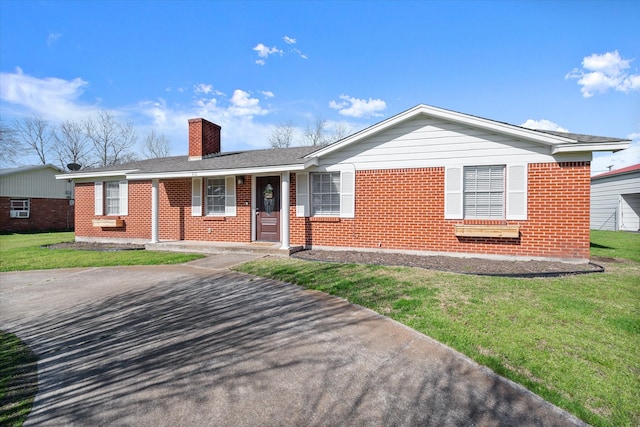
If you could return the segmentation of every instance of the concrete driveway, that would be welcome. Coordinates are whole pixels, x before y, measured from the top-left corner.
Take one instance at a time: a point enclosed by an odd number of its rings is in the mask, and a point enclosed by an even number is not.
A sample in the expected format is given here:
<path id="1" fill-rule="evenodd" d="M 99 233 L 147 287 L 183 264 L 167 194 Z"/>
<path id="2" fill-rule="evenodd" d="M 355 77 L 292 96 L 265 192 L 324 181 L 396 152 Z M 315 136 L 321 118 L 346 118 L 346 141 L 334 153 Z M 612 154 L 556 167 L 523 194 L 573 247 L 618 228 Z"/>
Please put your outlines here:
<path id="1" fill-rule="evenodd" d="M 425 336 L 370 311 L 329 296 L 274 281 L 231 272 L 223 268 L 238 261 L 216 256 L 190 264 L 171 266 L 75 269 L 0 274 L 0 328 L 16 333 L 38 354 L 38 393 L 26 425 L 235 426 L 322 426 L 462 425 L 511 426 L 541 425 L 556 426 L 583 425 L 580 421 L 523 389 Z"/>

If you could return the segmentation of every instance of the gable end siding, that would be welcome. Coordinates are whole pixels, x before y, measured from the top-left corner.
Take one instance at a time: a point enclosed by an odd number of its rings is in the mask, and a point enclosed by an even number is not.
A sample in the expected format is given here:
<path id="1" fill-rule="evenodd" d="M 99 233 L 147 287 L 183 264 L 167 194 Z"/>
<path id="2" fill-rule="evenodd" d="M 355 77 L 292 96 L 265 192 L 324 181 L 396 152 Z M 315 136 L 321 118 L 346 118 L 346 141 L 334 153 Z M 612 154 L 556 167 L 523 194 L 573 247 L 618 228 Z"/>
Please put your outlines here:
<path id="1" fill-rule="evenodd" d="M 558 161 L 591 161 L 591 153 L 576 153 L 553 157 L 550 147 L 457 124 L 448 123 L 442 120 L 424 117 L 419 117 L 399 124 L 395 127 L 382 132 L 320 159 L 321 166 L 348 163 L 354 164 L 357 170 L 395 169 L 465 165 L 478 165 L 528 163 L 544 163 Z"/>

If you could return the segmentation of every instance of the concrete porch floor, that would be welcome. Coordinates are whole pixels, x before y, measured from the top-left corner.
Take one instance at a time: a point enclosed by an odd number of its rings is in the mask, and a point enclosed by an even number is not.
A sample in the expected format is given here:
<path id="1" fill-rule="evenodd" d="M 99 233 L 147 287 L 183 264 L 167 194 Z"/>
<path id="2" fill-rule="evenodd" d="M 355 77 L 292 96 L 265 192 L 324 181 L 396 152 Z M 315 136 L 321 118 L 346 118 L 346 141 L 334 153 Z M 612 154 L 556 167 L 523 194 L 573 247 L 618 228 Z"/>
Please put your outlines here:
<path id="1" fill-rule="evenodd" d="M 190 241 L 182 240 L 180 241 L 163 241 L 156 243 L 149 243 L 145 244 L 145 249 L 157 251 L 168 251 L 215 254 L 222 253 L 245 253 L 256 254 L 273 255 L 286 257 L 295 252 L 302 250 L 303 246 L 293 246 L 288 249 L 281 249 L 281 242 L 251 242 L 247 243 L 225 242 L 199 241 Z"/>

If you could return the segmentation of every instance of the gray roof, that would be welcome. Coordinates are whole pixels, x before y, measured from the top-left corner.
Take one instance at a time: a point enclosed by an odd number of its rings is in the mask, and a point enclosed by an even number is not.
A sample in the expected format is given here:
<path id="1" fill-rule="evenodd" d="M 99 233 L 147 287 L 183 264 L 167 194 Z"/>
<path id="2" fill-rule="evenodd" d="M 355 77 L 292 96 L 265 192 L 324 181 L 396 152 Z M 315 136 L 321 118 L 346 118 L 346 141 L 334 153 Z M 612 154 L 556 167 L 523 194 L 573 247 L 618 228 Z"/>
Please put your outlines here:
<path id="1" fill-rule="evenodd" d="M 63 170 L 53 165 L 49 164 L 41 165 L 35 165 L 25 166 L 14 168 L 6 168 L 0 169 L 0 176 L 11 175 L 17 173 L 22 173 L 37 170 L 50 168 L 63 173 Z"/>
<path id="2" fill-rule="evenodd" d="M 143 160 L 107 167 L 85 169 L 71 174 L 78 176 L 89 176 L 93 173 L 103 175 L 111 171 L 122 173 L 132 177 L 138 175 L 142 178 L 157 174 L 165 174 L 176 175 L 193 172 L 206 172 L 215 171 L 220 174 L 226 171 L 275 168 L 304 165 L 308 161 L 305 157 L 328 146 L 305 146 L 303 147 L 276 148 L 242 151 L 224 152 L 206 157 L 200 160 L 189 160 L 187 156 L 180 156 Z M 627 141 L 627 139 L 578 134 L 573 133 L 530 129 L 488 119 L 482 119 L 492 122 L 526 130 L 565 138 L 576 144 L 603 144 Z M 348 139 L 358 138 L 358 135 L 364 135 L 366 131 L 381 124 L 377 124 L 355 133 L 349 137 L 331 144 L 339 149 L 342 142 Z M 415 110 L 418 106 L 393 117 L 397 117 Z M 476 116 L 464 115 L 470 117 L 481 118 Z M 388 119 L 380 123 L 387 122 L 392 119 Z"/>
<path id="3" fill-rule="evenodd" d="M 137 161 L 106 167 L 83 169 L 79 173 L 105 172 L 112 171 L 131 171 L 129 175 L 152 173 L 179 172 L 210 170 L 227 170 L 249 168 L 257 168 L 273 166 L 282 166 L 300 164 L 304 163 L 304 156 L 321 147 L 315 146 L 280 148 L 230 152 L 225 152 L 198 160 L 188 160 L 188 156 L 178 156 Z"/>
<path id="4" fill-rule="evenodd" d="M 574 140 L 579 143 L 597 143 L 612 142 L 629 141 L 628 139 L 622 138 L 608 137 L 589 135 L 566 132 L 561 132 L 548 130 L 530 129 L 539 132 L 553 135 L 563 137 Z"/>

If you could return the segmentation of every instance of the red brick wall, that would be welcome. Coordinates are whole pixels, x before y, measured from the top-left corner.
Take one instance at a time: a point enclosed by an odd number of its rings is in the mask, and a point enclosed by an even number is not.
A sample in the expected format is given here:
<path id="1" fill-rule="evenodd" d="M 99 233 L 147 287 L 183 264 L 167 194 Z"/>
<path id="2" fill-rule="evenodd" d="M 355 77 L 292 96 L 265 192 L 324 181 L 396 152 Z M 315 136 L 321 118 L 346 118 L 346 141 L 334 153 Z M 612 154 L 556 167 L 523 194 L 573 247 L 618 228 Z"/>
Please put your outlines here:
<path id="1" fill-rule="evenodd" d="M 292 175 L 291 196 L 291 244 L 299 245 L 334 246 L 488 254 L 495 255 L 567 258 L 589 258 L 589 237 L 590 169 L 589 162 L 529 164 L 528 181 L 528 221 L 492 221 L 444 220 L 444 168 L 362 171 L 356 172 L 356 213 L 354 219 L 336 218 L 299 218 L 295 216 L 295 177 Z M 455 237 L 454 224 L 507 224 L 520 225 L 521 235 L 519 239 Z"/>
<path id="2" fill-rule="evenodd" d="M 5 197 L 0 197 L 0 231 L 5 232 L 17 232 L 47 230 L 69 230 L 73 229 L 74 223 L 74 206 L 70 204 L 70 199 L 29 198 L 30 202 L 30 218 L 10 218 L 10 200 L 13 198 Z"/>
<path id="3" fill-rule="evenodd" d="M 106 238 L 111 239 L 151 239 L 151 180 L 144 181 L 128 181 L 128 216 L 105 216 L 95 217 L 94 212 L 94 183 L 75 183 L 76 211 L 75 234 L 78 237 Z M 120 228 L 94 227 L 91 221 L 95 218 L 124 218 L 124 226 Z"/>
<path id="4" fill-rule="evenodd" d="M 566 258 L 589 258 L 590 162 L 530 164 L 528 171 L 528 219 L 524 221 L 500 221 L 444 220 L 444 168 L 432 168 L 362 171 L 356 172 L 356 218 L 296 218 L 296 191 L 295 174 L 291 174 L 290 242 L 294 245 L 394 249 L 518 256 Z M 160 217 L 159 232 L 161 240 L 186 240 L 251 242 L 251 178 L 247 176 L 243 185 L 236 185 L 237 216 L 233 217 L 191 217 L 191 179 L 161 180 L 159 185 Z M 151 238 L 151 181 L 129 181 L 129 215 L 124 217 L 125 227 L 118 230 L 92 227 L 94 195 L 92 183 L 76 185 L 76 236 L 120 238 Z M 455 237 L 454 225 L 463 224 L 511 224 L 520 226 L 520 239 Z M 203 180 L 203 207 L 205 202 L 206 180 Z"/>
<path id="5" fill-rule="evenodd" d="M 161 240 L 192 240 L 238 242 L 251 242 L 251 181 L 250 177 L 246 177 L 243 185 L 236 185 L 236 216 L 208 216 L 193 217 L 191 211 L 191 197 L 192 179 L 185 179 L 160 181 L 159 195 L 160 199 L 160 215 L 159 236 Z M 203 181 L 203 214 L 206 204 L 206 177 Z"/>
<path id="6" fill-rule="evenodd" d="M 251 242 L 251 179 L 247 176 L 243 185 L 236 185 L 236 216 L 196 217 L 191 216 L 191 179 L 159 180 L 159 236 L 161 240 L 188 240 L 246 242 Z M 94 212 L 94 183 L 76 184 L 76 198 L 78 209 L 76 224 L 76 236 L 83 237 L 119 239 L 151 239 L 151 181 L 129 181 L 128 215 L 116 217 L 103 216 L 99 218 L 124 218 L 124 228 L 108 228 L 94 227 L 92 221 L 95 217 Z M 204 195 L 207 179 L 203 179 L 203 210 L 206 199 Z"/>

